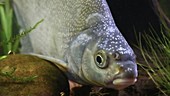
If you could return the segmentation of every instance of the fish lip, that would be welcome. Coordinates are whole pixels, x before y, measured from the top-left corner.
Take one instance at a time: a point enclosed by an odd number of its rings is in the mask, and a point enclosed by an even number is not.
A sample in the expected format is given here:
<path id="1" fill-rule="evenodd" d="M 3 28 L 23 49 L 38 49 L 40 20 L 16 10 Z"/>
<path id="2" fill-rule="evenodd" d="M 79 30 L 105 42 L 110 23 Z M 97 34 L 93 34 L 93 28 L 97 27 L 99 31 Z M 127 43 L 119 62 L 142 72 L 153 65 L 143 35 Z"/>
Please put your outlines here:
<path id="1" fill-rule="evenodd" d="M 115 78 L 111 80 L 107 81 L 106 86 L 106 87 L 111 88 L 115 88 L 113 89 L 119 90 L 123 89 L 129 86 L 134 84 L 137 80 L 136 76 L 135 78 Z M 117 80 L 122 81 L 116 84 L 113 84 L 113 82 L 119 81 Z"/>

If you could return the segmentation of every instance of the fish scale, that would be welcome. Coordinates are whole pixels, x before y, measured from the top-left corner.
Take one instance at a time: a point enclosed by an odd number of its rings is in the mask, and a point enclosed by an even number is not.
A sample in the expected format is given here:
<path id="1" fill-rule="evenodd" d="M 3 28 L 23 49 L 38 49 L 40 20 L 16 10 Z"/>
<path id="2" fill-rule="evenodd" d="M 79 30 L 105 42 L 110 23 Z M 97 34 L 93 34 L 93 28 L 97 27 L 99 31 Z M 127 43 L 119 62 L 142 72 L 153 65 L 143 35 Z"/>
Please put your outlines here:
<path id="1" fill-rule="evenodd" d="M 126 87 L 135 83 L 137 79 L 137 66 L 135 60 L 135 55 L 133 51 L 124 38 L 117 27 L 112 16 L 106 1 L 104 0 L 40 0 L 14 0 L 13 3 L 16 15 L 21 28 L 26 29 L 35 24 L 38 20 L 45 19 L 36 29 L 23 39 L 21 41 L 21 53 L 35 55 L 47 60 L 54 62 L 60 68 L 65 72 L 69 79 L 81 84 L 99 86 L 118 89 L 122 89 Z"/>

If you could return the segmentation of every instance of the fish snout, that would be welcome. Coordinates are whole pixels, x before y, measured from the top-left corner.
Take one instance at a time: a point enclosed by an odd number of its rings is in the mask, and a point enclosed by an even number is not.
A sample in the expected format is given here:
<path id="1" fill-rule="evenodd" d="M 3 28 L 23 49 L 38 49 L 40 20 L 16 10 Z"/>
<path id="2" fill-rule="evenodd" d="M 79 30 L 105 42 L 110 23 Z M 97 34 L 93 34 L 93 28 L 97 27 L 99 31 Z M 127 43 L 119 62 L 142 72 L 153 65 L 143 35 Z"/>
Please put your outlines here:
<path id="1" fill-rule="evenodd" d="M 119 72 L 116 77 L 123 78 L 137 78 L 138 74 L 137 69 L 137 64 L 133 62 L 129 61 L 129 62 L 121 64 L 120 66 L 119 64 Z"/>
<path id="2" fill-rule="evenodd" d="M 107 86 L 110 87 L 111 87 L 118 90 L 123 89 L 129 86 L 134 84 L 137 80 L 138 73 L 137 72 L 137 67 L 136 63 L 130 61 L 128 62 L 119 64 L 118 66 L 119 66 L 117 70 L 118 70 L 117 74 L 109 81 Z"/>

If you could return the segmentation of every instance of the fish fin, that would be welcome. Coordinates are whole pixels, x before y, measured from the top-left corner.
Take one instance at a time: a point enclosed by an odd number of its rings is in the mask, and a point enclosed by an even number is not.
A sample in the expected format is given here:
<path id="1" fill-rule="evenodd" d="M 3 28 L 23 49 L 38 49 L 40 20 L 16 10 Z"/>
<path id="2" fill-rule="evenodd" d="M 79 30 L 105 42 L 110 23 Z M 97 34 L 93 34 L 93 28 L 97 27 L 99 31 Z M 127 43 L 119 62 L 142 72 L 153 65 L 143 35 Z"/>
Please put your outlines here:
<path id="1" fill-rule="evenodd" d="M 57 63 L 54 63 L 59 69 L 66 73 L 68 72 L 68 68 L 67 67 Z"/>
<path id="2" fill-rule="evenodd" d="M 35 56 L 36 56 L 43 59 L 47 60 L 54 63 L 59 69 L 65 72 L 67 72 L 68 68 L 67 67 L 67 63 L 63 61 L 56 58 L 50 57 L 43 55 L 32 53 L 29 54 Z"/>

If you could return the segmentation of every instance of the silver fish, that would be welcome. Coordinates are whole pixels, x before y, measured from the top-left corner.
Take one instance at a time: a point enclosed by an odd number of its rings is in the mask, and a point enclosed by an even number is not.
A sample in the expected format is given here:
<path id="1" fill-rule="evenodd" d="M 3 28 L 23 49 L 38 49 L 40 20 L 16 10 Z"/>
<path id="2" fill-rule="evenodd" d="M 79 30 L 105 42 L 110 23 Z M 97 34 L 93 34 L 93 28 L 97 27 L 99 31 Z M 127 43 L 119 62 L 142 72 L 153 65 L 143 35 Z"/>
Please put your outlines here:
<path id="1" fill-rule="evenodd" d="M 135 62 L 135 55 L 133 51 L 124 38 L 116 26 L 106 1 L 104 0 L 13 0 L 13 3 L 17 17 L 19 23 L 23 29 L 29 28 L 29 27 L 34 25 L 38 20 L 45 19 L 37 28 L 21 41 L 22 46 L 21 51 L 23 53 L 33 53 L 33 54 L 48 60 L 55 62 L 62 70 L 66 68 L 66 74 L 70 80 L 72 80 L 81 84 L 99 86 L 117 89 L 122 89 L 126 87 L 135 83 L 137 79 L 137 66 Z"/>

